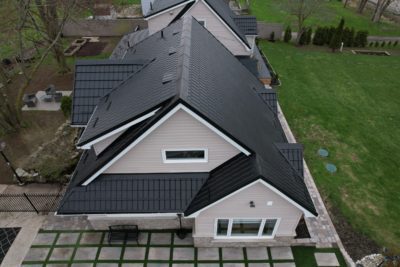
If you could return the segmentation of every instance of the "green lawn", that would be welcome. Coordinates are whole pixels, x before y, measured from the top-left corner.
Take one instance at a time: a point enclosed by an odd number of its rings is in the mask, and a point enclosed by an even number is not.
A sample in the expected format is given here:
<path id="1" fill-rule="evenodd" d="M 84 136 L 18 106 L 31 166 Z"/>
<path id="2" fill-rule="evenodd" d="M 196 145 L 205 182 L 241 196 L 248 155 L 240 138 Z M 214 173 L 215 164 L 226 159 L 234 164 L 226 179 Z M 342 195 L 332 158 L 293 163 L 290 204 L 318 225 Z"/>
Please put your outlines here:
<path id="1" fill-rule="evenodd" d="M 371 14 L 368 10 L 362 15 L 356 13 L 354 9 L 349 7 L 345 9 L 340 1 L 323 1 L 324 6 L 307 21 L 307 25 L 316 26 L 318 25 L 323 26 L 337 25 L 342 17 L 345 19 L 346 26 L 353 27 L 357 30 L 367 30 L 370 35 L 399 36 L 400 34 L 400 25 L 388 22 L 374 23 L 370 21 Z M 284 23 L 286 25 L 291 24 L 295 32 L 295 18 L 288 14 L 287 9 L 285 5 L 285 1 L 279 0 L 250 0 L 250 9 L 252 14 L 256 16 L 258 20 L 270 22 Z"/>
<path id="2" fill-rule="evenodd" d="M 350 53 L 336 54 L 310 48 L 299 48 L 285 43 L 272 43 L 261 41 L 260 45 L 280 76 L 283 85 L 279 89 L 279 100 L 287 119 L 299 142 L 305 145 L 305 156 L 320 190 L 323 196 L 328 198 L 331 204 L 339 208 L 354 227 L 382 245 L 400 250 L 400 187 L 399 172 L 400 150 L 400 56 L 387 57 L 356 55 Z M 329 175 L 323 166 L 330 161 L 338 166 L 338 173 Z M 321 146 L 330 150 L 330 156 L 326 159 L 318 158 L 317 151 Z"/>

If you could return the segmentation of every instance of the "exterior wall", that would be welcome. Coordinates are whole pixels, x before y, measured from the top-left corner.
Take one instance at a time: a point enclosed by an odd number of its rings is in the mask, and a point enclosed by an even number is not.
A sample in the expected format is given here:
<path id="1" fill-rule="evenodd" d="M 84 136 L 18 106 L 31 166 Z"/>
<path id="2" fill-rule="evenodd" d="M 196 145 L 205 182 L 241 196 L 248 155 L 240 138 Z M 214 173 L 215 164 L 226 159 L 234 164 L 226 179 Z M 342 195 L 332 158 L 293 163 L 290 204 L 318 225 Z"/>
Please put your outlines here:
<path id="1" fill-rule="evenodd" d="M 241 152 L 200 122 L 184 111 L 179 110 L 139 143 L 130 151 L 106 170 L 105 173 L 153 173 L 176 172 L 208 172 Z M 162 157 L 162 150 L 167 149 L 194 149 L 197 148 L 208 148 L 208 162 L 204 163 L 164 163 Z"/>
<path id="2" fill-rule="evenodd" d="M 97 156 L 99 154 L 105 149 L 121 135 L 126 131 L 122 131 L 120 132 L 115 134 L 93 145 L 93 147 Z"/>
<path id="3" fill-rule="evenodd" d="M 149 19 L 148 21 L 148 25 L 149 33 L 150 35 L 168 26 L 171 22 L 179 13 L 184 7 L 184 5 L 167 12 L 159 15 Z"/>
<path id="4" fill-rule="evenodd" d="M 251 55 L 251 51 L 246 50 L 245 46 L 240 42 L 237 38 L 209 8 L 206 5 L 203 1 L 199 1 L 192 6 L 188 13 L 198 20 L 206 20 L 206 27 L 227 49 L 231 51 L 232 54 L 245 56 L 246 55 Z"/>
<path id="5" fill-rule="evenodd" d="M 240 242 L 259 243 L 275 243 L 279 240 L 293 239 L 296 235 L 295 230 L 302 215 L 301 211 L 286 200 L 269 189 L 260 182 L 254 184 L 240 192 L 239 192 L 203 211 L 196 217 L 195 224 L 195 230 L 194 237 L 199 240 L 198 243 L 204 243 L 204 240 L 213 240 L 213 243 L 235 242 L 235 239 L 214 239 L 215 223 L 217 218 L 280 218 L 280 222 L 278 226 L 274 240 L 269 239 L 249 239 L 247 240 L 239 239 Z M 249 201 L 254 201 L 256 208 L 249 208 Z M 267 201 L 273 201 L 272 207 L 267 205 Z"/>

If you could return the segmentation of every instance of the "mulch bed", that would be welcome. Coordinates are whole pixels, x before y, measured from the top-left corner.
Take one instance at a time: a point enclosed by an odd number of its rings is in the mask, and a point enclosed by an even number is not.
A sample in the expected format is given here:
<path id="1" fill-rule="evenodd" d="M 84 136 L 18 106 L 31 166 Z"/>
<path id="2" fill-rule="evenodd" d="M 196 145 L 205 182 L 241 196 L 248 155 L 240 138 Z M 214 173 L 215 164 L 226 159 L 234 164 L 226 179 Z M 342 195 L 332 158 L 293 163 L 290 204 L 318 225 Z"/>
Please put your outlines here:
<path id="1" fill-rule="evenodd" d="M 88 42 L 75 54 L 80 57 L 91 56 L 95 56 L 101 54 L 104 49 L 107 45 L 107 43 L 105 42 Z"/>

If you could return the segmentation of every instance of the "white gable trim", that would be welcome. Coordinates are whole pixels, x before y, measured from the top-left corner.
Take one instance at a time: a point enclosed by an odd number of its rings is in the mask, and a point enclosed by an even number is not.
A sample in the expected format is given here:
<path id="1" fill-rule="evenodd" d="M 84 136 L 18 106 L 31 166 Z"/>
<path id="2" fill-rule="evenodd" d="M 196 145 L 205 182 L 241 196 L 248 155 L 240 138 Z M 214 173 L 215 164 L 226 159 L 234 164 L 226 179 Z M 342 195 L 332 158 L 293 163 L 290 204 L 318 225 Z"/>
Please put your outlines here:
<path id="1" fill-rule="evenodd" d="M 162 14 L 164 14 L 173 10 L 180 7 L 195 1 L 196 0 L 189 0 L 191 1 L 186 1 L 180 4 L 167 9 L 163 11 L 152 15 L 144 18 L 146 21 Z"/>
<path id="2" fill-rule="evenodd" d="M 247 185 L 228 195 L 220 199 L 213 203 L 212 203 L 196 212 L 186 217 L 189 218 L 195 218 L 203 211 L 210 208 L 219 203 L 237 194 L 254 185 L 258 183 L 262 184 L 272 191 L 277 194 L 290 203 L 303 212 L 304 216 L 307 217 L 315 217 L 315 215 L 310 212 L 300 205 L 296 203 L 296 202 L 289 198 L 284 194 L 274 187 L 263 180 L 259 179 Z"/>
<path id="3" fill-rule="evenodd" d="M 151 133 L 179 110 L 183 110 L 187 112 L 187 113 L 191 115 L 200 122 L 209 128 L 225 140 L 243 153 L 249 156 L 251 153 L 247 150 L 238 144 L 233 140 L 220 131 L 205 120 L 199 116 L 191 110 L 182 104 L 179 104 L 175 107 L 159 120 L 144 133 L 128 146 L 119 154 L 111 160 L 100 169 L 88 179 L 83 183 L 83 186 L 87 186 L 89 184 L 101 174 L 122 157 L 144 139 Z"/>
<path id="4" fill-rule="evenodd" d="M 241 38 L 231 29 L 220 16 L 205 2 L 207 1 L 201 0 L 208 8 L 218 19 L 235 37 L 241 44 L 245 47 L 246 51 L 251 51 L 251 50 Z M 196 0 L 198 1 L 200 0 Z"/>
<path id="5" fill-rule="evenodd" d="M 95 144 L 102 141 L 131 127 L 132 126 L 137 124 L 155 115 L 155 113 L 161 108 L 158 108 L 133 121 L 126 124 L 92 141 L 82 146 L 78 147 L 78 149 L 89 149 Z"/>

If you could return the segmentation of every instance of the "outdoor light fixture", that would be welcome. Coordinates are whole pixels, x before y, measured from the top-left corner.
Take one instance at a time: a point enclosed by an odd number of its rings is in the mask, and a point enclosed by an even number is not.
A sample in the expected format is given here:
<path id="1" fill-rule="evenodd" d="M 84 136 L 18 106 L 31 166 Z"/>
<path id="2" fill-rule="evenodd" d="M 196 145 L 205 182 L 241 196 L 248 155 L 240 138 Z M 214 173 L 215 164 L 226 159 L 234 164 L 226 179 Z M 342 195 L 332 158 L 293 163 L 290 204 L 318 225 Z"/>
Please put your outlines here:
<path id="1" fill-rule="evenodd" d="M 18 175 L 16 171 L 7 157 L 4 152 L 5 146 L 6 148 L 6 143 L 4 141 L 0 141 L 0 153 L 4 159 L 6 163 L 12 171 L 17 180 L 19 185 L 21 186 L 25 184 L 21 179 L 19 175 Z"/>
<path id="2" fill-rule="evenodd" d="M 255 204 L 254 201 L 250 201 L 249 205 L 250 203 L 250 208 L 255 208 Z"/>

